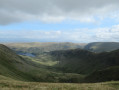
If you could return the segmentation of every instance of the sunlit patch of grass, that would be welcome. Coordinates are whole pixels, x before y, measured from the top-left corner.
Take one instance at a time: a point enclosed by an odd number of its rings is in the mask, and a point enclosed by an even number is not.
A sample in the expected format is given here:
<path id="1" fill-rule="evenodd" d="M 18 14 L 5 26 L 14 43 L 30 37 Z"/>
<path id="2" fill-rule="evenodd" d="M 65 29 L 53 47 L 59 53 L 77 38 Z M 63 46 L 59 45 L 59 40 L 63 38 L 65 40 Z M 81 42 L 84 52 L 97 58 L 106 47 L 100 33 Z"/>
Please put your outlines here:
<path id="1" fill-rule="evenodd" d="M 105 83 L 110 86 L 116 88 L 114 89 L 119 90 L 119 81 L 113 81 Z"/>
<path id="2" fill-rule="evenodd" d="M 27 59 L 36 63 L 38 63 L 42 65 L 48 66 L 52 66 L 56 65 L 59 61 L 57 61 L 53 60 L 51 56 L 45 55 L 40 55 L 37 57 L 32 57 L 20 55 L 24 58 Z"/>

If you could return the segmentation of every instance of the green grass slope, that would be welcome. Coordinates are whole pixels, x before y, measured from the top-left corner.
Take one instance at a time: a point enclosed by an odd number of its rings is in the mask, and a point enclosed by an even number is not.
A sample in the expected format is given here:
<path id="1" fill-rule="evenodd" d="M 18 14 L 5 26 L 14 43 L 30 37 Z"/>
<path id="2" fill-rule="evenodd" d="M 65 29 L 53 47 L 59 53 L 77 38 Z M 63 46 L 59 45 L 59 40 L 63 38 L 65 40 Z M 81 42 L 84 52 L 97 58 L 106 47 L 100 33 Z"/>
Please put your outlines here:
<path id="1" fill-rule="evenodd" d="M 105 52 L 103 51 L 107 52 L 112 51 L 118 49 L 119 49 L 119 43 L 117 42 L 93 42 L 95 43 L 90 43 L 85 46 L 84 49 L 95 52 Z"/>
<path id="2" fill-rule="evenodd" d="M 1 75 L 15 79 L 22 80 L 31 80 L 31 77 L 30 77 L 19 69 L 20 68 L 24 65 L 24 61 L 23 58 L 22 58 L 15 53 L 11 50 L 5 46 L 0 44 L 0 75 Z"/>
<path id="3" fill-rule="evenodd" d="M 112 66 L 114 67 L 109 67 L 105 69 L 96 71 L 86 77 L 85 76 L 84 82 L 98 82 L 111 81 L 118 81 L 119 79 L 119 66 Z"/>
<path id="4" fill-rule="evenodd" d="M 56 57 L 56 60 L 59 60 L 59 63 L 55 66 L 60 69 L 61 69 L 65 72 L 69 72 L 84 74 L 89 74 L 97 70 L 105 69 L 106 68 L 112 66 L 118 66 L 119 64 L 119 50 L 116 50 L 111 52 L 95 53 L 84 50 L 76 49 L 74 50 L 69 50 L 55 51 L 48 53 L 54 57 Z"/>

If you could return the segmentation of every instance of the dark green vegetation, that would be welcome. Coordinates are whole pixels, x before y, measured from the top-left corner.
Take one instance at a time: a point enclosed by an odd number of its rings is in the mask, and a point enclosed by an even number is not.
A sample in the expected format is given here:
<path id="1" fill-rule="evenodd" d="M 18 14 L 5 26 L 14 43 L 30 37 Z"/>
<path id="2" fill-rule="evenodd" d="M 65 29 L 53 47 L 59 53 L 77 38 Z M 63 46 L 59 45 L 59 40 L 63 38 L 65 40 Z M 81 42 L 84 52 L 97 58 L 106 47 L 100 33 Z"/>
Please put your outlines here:
<path id="1" fill-rule="evenodd" d="M 95 53 L 89 51 L 78 49 L 74 49 L 72 50 L 67 50 L 57 51 L 53 51 L 49 53 L 50 55 L 56 58 L 56 60 L 60 61 L 59 62 L 57 66 L 57 67 L 61 67 L 65 72 L 73 72 L 77 73 L 75 72 L 82 74 L 92 73 L 93 71 L 103 69 L 107 67 L 114 66 L 118 66 L 119 64 L 119 50 L 116 50 L 111 52 Z"/>
<path id="2" fill-rule="evenodd" d="M 119 50 L 116 50 L 111 52 L 95 53 L 84 50 L 76 49 L 74 50 L 70 50 L 54 51 L 50 52 L 50 56 L 51 54 L 52 56 L 57 58 L 55 59 L 60 61 L 59 62 L 56 66 L 59 70 L 60 69 L 65 72 L 70 73 L 77 73 L 81 74 L 86 75 L 85 81 L 91 81 L 87 79 L 89 78 L 87 77 L 91 77 L 88 79 L 94 80 L 92 81 L 91 82 L 95 81 L 94 82 L 108 81 L 113 80 L 119 80 L 119 67 L 118 69 L 119 63 Z M 103 76 L 100 76 L 100 72 L 101 74 Z"/>
<path id="3" fill-rule="evenodd" d="M 114 67 L 109 67 L 105 69 L 96 71 L 91 74 L 85 78 L 85 83 L 86 81 L 89 82 L 97 82 L 110 81 L 115 81 L 119 80 L 119 66 L 112 66 Z"/>
<path id="4" fill-rule="evenodd" d="M 107 52 L 119 49 L 119 43 L 117 42 L 93 42 L 95 43 L 90 43 L 85 46 L 84 49 L 87 50 L 94 52 Z"/>

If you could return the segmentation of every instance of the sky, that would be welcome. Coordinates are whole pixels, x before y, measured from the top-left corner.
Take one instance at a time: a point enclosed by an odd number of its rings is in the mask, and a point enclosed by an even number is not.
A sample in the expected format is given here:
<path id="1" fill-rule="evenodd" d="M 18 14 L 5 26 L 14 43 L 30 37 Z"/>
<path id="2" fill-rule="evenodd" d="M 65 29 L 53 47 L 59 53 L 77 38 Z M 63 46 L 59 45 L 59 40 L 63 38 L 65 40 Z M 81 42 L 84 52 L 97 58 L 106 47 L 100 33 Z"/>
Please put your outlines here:
<path id="1" fill-rule="evenodd" d="M 119 42 L 119 0 L 0 0 L 0 42 L 73 42 L 80 43 L 99 42 Z"/>

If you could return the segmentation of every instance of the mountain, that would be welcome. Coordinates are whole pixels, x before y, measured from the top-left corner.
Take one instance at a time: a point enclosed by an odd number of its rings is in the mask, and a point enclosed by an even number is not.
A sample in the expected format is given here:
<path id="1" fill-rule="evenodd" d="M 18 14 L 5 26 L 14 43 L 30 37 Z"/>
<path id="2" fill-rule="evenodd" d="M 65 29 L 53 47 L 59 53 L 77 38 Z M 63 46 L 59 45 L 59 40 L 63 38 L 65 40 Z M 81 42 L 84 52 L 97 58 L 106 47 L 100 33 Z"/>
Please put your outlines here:
<path id="1" fill-rule="evenodd" d="M 95 72 L 99 72 L 97 71 L 101 70 L 103 71 L 104 69 L 116 66 L 119 66 L 119 50 L 116 50 L 111 52 L 95 53 L 89 51 L 78 49 L 74 49 L 76 50 L 70 50 L 54 51 L 50 52 L 50 56 L 51 55 L 57 59 L 55 60 L 59 60 L 59 63 L 55 66 L 59 69 L 60 69 L 65 72 L 72 73 L 79 73 L 85 75 L 92 75 L 93 78 L 93 74 L 91 73 Z M 100 78 L 100 77 L 97 73 L 97 77 Z M 113 78 L 112 76 L 110 80 L 114 79 Z M 105 72 L 104 75 L 105 73 L 105 77 L 107 76 Z M 115 75 L 116 73 L 111 73 L 113 74 Z M 105 79 L 105 81 L 107 80 L 109 79 Z M 110 69 L 110 74 L 111 72 L 111 71 Z"/>
<path id="2" fill-rule="evenodd" d="M 31 60 L 27 58 L 24 58 L 16 54 L 15 52 L 4 45 L 0 44 L 0 78 L 4 80 L 4 79 L 11 80 L 29 81 L 42 82 L 70 82 L 68 81 L 73 82 L 78 82 L 81 77 L 82 79 L 82 76 L 78 74 L 72 73 L 62 73 L 61 71 L 57 71 L 53 68 L 49 66 L 42 65 Z"/>
<path id="3" fill-rule="evenodd" d="M 87 76 L 85 77 L 83 82 L 99 82 L 115 80 L 119 80 L 119 72 L 118 74 L 119 70 L 119 50 L 115 50 L 110 52 L 94 53 L 89 51 L 78 49 L 74 49 L 76 50 L 66 50 L 58 51 L 54 51 L 50 53 L 54 58 L 55 56 L 57 60 L 59 60 L 58 66 L 57 64 L 56 67 L 64 71 L 65 72 L 75 73 L 79 73 Z"/>
<path id="4" fill-rule="evenodd" d="M 0 44 L 0 75 L 11 78 L 16 80 L 29 81 L 37 81 L 41 80 L 42 82 L 41 78 L 42 79 L 44 78 L 39 76 L 47 75 L 46 76 L 49 74 L 53 72 L 49 71 L 49 69 L 47 69 L 48 67 L 42 65 L 34 62 L 28 59 L 26 59 L 16 54 L 15 52 L 4 45 Z"/>
<path id="5" fill-rule="evenodd" d="M 94 43 L 90 43 L 85 46 L 84 49 L 90 51 L 95 52 L 99 52 L 97 53 L 102 52 L 109 52 L 114 50 L 119 49 L 119 43 L 117 42 L 92 42 Z"/>
<path id="6" fill-rule="evenodd" d="M 63 43 L 49 42 L 45 43 L 47 42 L 34 42 L 32 43 L 6 43 L 5 45 L 9 47 L 18 53 L 31 53 L 35 55 L 41 54 L 45 52 L 48 52 L 58 50 L 66 50 L 70 49 L 83 48 L 85 44 L 81 43 L 80 44 L 76 43 L 65 42 Z"/>
<path id="7" fill-rule="evenodd" d="M 1 74 L 0 78 L 5 78 L 5 77 L 17 80 L 41 82 L 97 82 L 115 80 L 119 80 L 118 74 L 119 70 L 119 50 L 116 50 L 108 52 L 96 53 L 81 49 L 60 50 L 54 51 L 46 52 L 37 56 L 38 57 L 20 56 L 18 55 L 13 51 L 7 47 L 3 45 L 0 45 L 0 76 Z M 46 65 L 49 61 L 56 62 L 55 64 L 51 64 L 51 66 Z M 45 63 L 39 63 L 41 59 Z"/>

